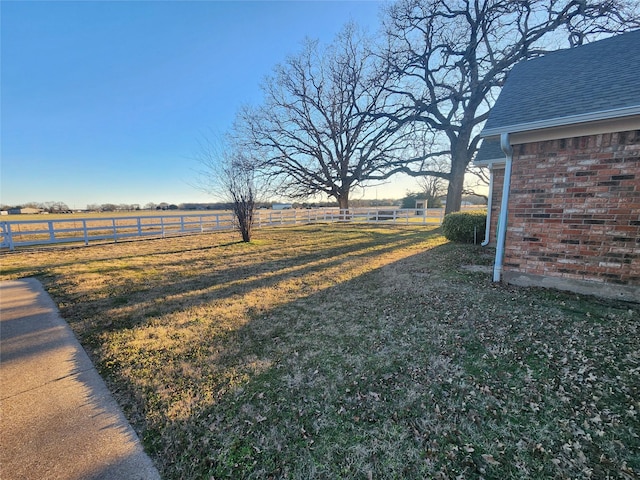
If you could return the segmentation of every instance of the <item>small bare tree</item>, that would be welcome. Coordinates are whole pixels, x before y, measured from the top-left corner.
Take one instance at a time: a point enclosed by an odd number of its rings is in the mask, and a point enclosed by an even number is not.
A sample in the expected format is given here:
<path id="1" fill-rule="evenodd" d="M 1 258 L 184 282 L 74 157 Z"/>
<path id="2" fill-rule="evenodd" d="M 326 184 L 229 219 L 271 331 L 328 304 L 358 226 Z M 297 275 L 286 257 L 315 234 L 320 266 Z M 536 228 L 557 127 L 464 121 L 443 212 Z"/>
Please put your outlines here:
<path id="1" fill-rule="evenodd" d="M 200 151 L 196 159 L 200 165 L 199 176 L 196 187 L 230 204 L 235 217 L 235 228 L 241 234 L 243 242 L 250 242 L 251 240 L 255 212 L 258 201 L 258 180 L 255 160 L 230 140 L 218 136 L 214 140 L 207 138 L 200 145 Z"/>
<path id="2" fill-rule="evenodd" d="M 228 195 L 232 203 L 232 208 L 237 222 L 236 227 L 240 233 L 244 242 L 250 242 L 254 220 L 254 215 L 256 207 L 257 195 L 255 177 L 255 172 L 252 161 L 240 155 L 231 158 L 222 166 L 222 179 Z"/>
<path id="3" fill-rule="evenodd" d="M 421 189 L 421 193 L 424 195 L 427 202 L 427 208 L 436 208 L 441 206 L 440 197 L 446 194 L 447 190 L 447 182 L 443 178 L 434 176 L 427 176 L 423 177 L 420 177 L 417 182 Z"/>

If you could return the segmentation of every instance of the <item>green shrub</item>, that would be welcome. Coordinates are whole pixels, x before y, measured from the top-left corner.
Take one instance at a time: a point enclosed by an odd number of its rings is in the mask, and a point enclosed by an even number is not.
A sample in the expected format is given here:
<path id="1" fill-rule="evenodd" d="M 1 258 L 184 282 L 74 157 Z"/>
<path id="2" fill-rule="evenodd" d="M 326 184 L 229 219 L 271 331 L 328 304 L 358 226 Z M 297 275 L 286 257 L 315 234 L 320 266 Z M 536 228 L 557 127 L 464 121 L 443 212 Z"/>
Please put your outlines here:
<path id="1" fill-rule="evenodd" d="M 443 232 L 445 236 L 448 240 L 459 242 L 470 243 L 479 243 L 483 241 L 484 237 L 486 222 L 486 210 L 474 210 L 472 211 L 458 212 L 447 214 L 444 218 L 442 226 Z"/>

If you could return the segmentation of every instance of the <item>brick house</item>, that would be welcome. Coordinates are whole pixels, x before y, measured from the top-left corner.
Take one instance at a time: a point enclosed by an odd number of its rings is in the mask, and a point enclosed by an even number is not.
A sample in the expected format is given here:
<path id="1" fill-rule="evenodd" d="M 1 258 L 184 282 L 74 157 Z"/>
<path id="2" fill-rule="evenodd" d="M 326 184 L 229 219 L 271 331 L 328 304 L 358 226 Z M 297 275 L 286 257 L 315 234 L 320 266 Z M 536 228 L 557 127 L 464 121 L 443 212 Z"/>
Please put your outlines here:
<path id="1" fill-rule="evenodd" d="M 496 245 L 494 280 L 525 286 L 542 286 L 640 302 L 640 30 L 574 48 L 551 53 L 542 57 L 519 63 L 510 73 L 481 134 L 484 139 L 475 161 L 477 165 L 489 166 L 491 171 L 490 201 L 485 243 Z"/>

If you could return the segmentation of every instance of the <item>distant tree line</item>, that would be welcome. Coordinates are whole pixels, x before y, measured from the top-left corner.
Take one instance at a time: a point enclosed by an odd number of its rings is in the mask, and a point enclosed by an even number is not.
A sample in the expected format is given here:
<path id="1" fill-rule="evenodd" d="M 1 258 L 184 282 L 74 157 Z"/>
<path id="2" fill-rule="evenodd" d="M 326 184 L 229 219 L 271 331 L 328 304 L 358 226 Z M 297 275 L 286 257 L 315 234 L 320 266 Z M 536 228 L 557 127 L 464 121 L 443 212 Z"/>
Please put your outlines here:
<path id="1" fill-rule="evenodd" d="M 150 202 L 142 206 L 138 204 L 112 203 L 96 204 L 87 204 L 85 209 L 72 209 L 64 202 L 55 202 L 28 202 L 21 204 L 12 205 L 0 204 L 0 210 L 18 210 L 26 208 L 30 208 L 48 213 L 70 213 L 79 211 L 96 212 L 117 212 L 156 211 L 193 210 L 204 211 L 223 210 L 228 211 L 234 209 L 234 202 L 186 203 L 172 204 L 165 202 L 156 203 Z M 355 199 L 354 205 L 360 207 L 397 205 L 400 200 L 394 199 L 383 199 L 379 200 L 363 199 Z M 334 201 L 320 201 L 318 202 L 293 202 L 291 207 L 300 209 L 309 208 L 324 208 L 337 207 L 338 203 Z M 255 208 L 271 208 L 274 202 L 270 201 L 256 202 Z"/>
<path id="2" fill-rule="evenodd" d="M 116 204 L 106 203 L 104 204 L 89 204 L 85 207 L 87 211 L 98 212 L 105 212 L 128 211 L 136 211 L 141 210 L 140 204 Z"/>
<path id="3" fill-rule="evenodd" d="M 29 208 L 39 210 L 43 212 L 52 213 L 70 213 L 72 211 L 66 203 L 59 201 L 50 201 L 46 202 L 27 202 L 23 204 L 11 205 L 4 205 L 0 206 L 1 210 L 25 209 Z"/>
<path id="4" fill-rule="evenodd" d="M 434 197 L 426 195 L 424 192 L 411 192 L 409 191 L 401 201 L 400 208 L 407 209 L 411 209 L 416 208 L 416 203 L 426 201 L 426 206 L 423 208 L 442 208 L 443 203 L 446 199 L 446 195 L 443 195 Z M 486 206 L 487 200 L 485 196 L 472 194 L 462 195 L 462 205 L 469 205 Z"/>

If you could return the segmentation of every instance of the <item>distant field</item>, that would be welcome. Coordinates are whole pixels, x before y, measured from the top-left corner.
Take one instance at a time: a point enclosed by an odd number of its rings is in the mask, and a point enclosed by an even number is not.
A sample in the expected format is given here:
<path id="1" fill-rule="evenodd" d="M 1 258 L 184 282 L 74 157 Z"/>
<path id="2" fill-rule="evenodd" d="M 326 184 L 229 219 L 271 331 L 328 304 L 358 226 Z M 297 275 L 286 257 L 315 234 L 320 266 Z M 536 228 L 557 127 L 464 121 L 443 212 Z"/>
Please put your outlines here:
<path id="1" fill-rule="evenodd" d="M 125 411 L 165 479 L 588 479 L 635 479 L 640 473 L 640 306 L 538 289 L 523 289 L 493 284 L 488 275 L 464 267 L 491 265 L 492 253 L 475 246 L 448 243 L 432 225 L 333 224 L 258 229 L 251 244 L 238 243 L 236 233 L 227 232 L 84 247 L 42 249 L 0 254 L 0 280 L 34 275 L 42 280 Z"/>
<path id="2" fill-rule="evenodd" d="M 19 221 L 44 220 L 42 221 L 52 220 L 82 218 L 117 218 L 141 216 L 139 217 L 150 216 L 192 215 L 203 214 L 228 213 L 231 211 L 225 210 L 204 210 L 200 211 L 188 210 L 141 210 L 139 211 L 107 212 L 83 212 L 67 214 L 30 214 L 8 215 L 0 216 L 0 221 Z"/>
<path id="3" fill-rule="evenodd" d="M 27 248 L 39 245 L 81 242 L 86 244 L 98 242 L 110 242 L 136 238 L 164 237 L 170 235 L 183 235 L 189 233 L 201 233 L 206 231 L 229 230 L 233 228 L 233 214 L 227 211 L 219 211 L 215 213 L 194 211 L 174 211 L 168 214 L 162 210 L 138 215 L 120 212 L 115 215 L 106 212 L 89 214 L 25 215 L 18 215 L 19 219 L 7 221 L 0 232 L 3 248 Z"/>

